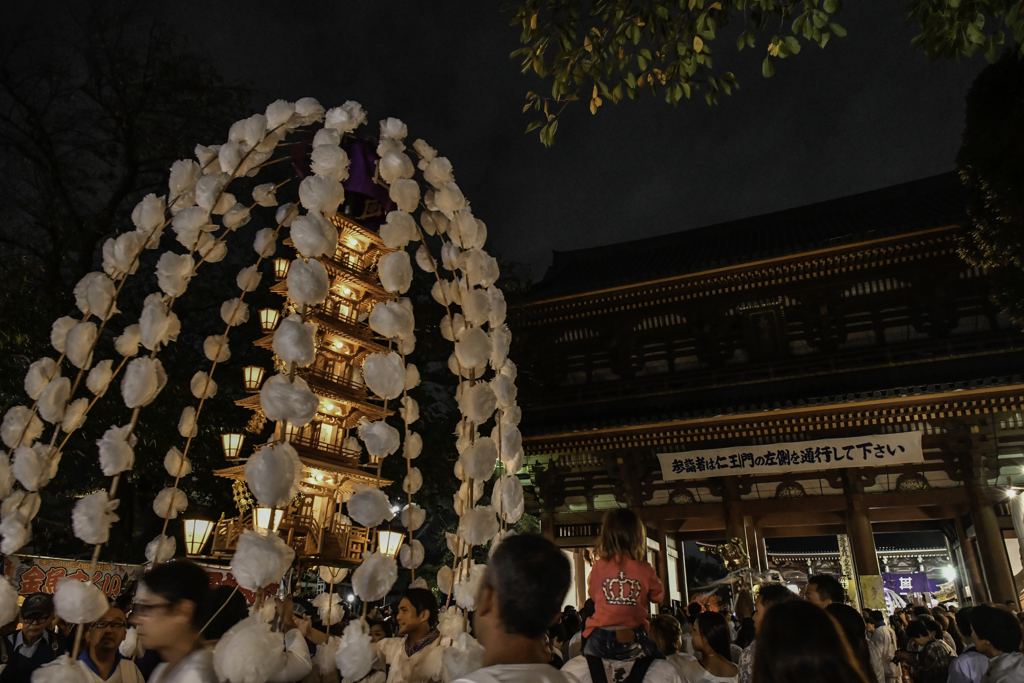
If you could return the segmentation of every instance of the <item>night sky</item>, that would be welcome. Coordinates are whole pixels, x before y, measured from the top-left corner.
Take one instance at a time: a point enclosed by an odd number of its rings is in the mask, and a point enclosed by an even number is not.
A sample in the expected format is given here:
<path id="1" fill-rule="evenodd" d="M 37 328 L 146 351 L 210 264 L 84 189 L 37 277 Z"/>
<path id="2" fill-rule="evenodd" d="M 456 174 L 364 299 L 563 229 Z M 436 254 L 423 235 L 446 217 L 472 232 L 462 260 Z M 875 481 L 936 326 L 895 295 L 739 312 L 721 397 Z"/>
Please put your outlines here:
<path id="1" fill-rule="evenodd" d="M 555 148 L 543 149 L 534 133 L 523 134 L 529 118 L 521 112 L 525 92 L 540 85 L 535 77 L 522 75 L 508 54 L 518 46 L 518 35 L 496 1 L 429 2 L 409 0 L 274 2 L 255 0 L 244 2 L 180 0 L 163 6 L 175 12 L 163 17 L 188 37 L 188 48 L 208 53 L 229 81 L 247 81 L 258 93 L 259 108 L 272 99 L 315 96 L 328 108 L 353 98 L 364 105 L 375 128 L 378 119 L 394 115 L 409 124 L 410 140 L 422 137 L 452 161 L 458 182 L 490 230 L 490 247 L 503 259 L 527 263 L 538 280 L 549 264 L 552 250 L 569 250 L 677 231 L 866 191 L 952 170 L 961 135 L 965 94 L 985 59 L 932 63 L 909 47 L 914 30 L 905 25 L 903 2 L 849 2 L 840 20 L 850 34 L 821 49 L 814 45 L 777 64 L 776 77 L 764 80 L 759 71 L 766 43 L 737 54 L 734 31 L 723 32 L 713 45 L 718 61 L 736 73 L 741 89 L 712 109 L 700 98 L 673 107 L 656 98 L 606 106 L 593 118 L 582 103 L 572 108 L 561 124 Z"/>

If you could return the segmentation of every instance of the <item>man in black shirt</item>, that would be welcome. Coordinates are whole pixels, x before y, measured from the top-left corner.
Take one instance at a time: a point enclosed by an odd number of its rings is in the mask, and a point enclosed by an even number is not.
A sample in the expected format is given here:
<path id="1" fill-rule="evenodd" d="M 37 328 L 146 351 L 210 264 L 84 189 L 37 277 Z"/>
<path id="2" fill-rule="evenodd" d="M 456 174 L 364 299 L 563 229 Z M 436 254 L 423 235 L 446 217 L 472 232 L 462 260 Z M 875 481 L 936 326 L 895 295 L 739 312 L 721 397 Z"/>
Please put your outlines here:
<path id="1" fill-rule="evenodd" d="M 68 651 L 65 640 L 55 633 L 47 630 L 47 626 L 53 617 L 54 608 L 51 596 L 39 592 L 27 597 L 22 605 L 20 614 L 22 629 L 4 638 L 0 647 L 0 662 L 5 666 L 0 674 L 0 683 L 30 683 L 32 674 L 35 670 L 59 657 Z"/>

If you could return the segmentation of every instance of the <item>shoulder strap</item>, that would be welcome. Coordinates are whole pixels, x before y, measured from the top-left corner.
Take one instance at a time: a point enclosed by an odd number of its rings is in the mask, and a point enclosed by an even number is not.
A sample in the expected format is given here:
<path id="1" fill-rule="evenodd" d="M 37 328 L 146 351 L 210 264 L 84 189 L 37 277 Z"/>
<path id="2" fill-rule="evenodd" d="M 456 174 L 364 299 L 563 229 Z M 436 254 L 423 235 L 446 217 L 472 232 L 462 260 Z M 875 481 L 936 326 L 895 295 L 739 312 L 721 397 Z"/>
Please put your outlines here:
<path id="1" fill-rule="evenodd" d="M 8 660 L 7 643 L 7 637 L 0 637 L 0 663 L 6 664 Z"/>
<path id="2" fill-rule="evenodd" d="M 654 661 L 653 657 L 648 656 L 636 659 L 628 677 L 626 678 L 625 683 L 642 683 L 646 675 L 648 670 Z"/>
<path id="3" fill-rule="evenodd" d="M 592 683 L 609 683 L 604 669 L 603 662 L 600 658 L 590 655 L 586 655 L 585 657 L 590 671 Z"/>

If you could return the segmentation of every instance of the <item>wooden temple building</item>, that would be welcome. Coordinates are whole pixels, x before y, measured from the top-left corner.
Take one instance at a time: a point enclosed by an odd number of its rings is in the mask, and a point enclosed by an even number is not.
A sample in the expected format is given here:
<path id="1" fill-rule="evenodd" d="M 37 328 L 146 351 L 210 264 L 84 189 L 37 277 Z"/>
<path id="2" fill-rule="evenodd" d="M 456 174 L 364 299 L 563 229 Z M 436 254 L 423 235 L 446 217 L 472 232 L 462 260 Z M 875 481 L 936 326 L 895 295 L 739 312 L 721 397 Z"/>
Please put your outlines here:
<path id="1" fill-rule="evenodd" d="M 309 367 L 296 370 L 320 400 L 317 413 L 310 425 L 300 428 L 286 426 L 286 438 L 295 448 L 304 466 L 300 493 L 287 509 L 271 520 L 272 511 L 248 505 L 244 486 L 236 483 L 236 499 L 243 500 L 238 518 L 219 520 L 213 532 L 213 556 L 231 556 L 243 529 L 253 528 L 253 514 L 258 528 L 264 531 L 272 527 L 291 545 L 301 559 L 311 564 L 339 565 L 358 564 L 370 542 L 366 529 L 350 523 L 341 510 L 354 484 L 382 487 L 392 482 L 378 478 L 377 462 L 369 462 L 353 432 L 362 417 L 376 421 L 385 416 L 385 407 L 370 398 L 361 376 L 362 361 L 371 353 L 388 350 L 376 340 L 366 321 L 372 307 L 378 302 L 394 298 L 381 287 L 376 271 L 377 260 L 388 251 L 376 231 L 340 214 L 332 219 L 340 233 L 335 255 L 320 258 L 333 282 L 326 302 L 307 311 L 307 319 L 318 324 L 316 360 Z M 263 378 L 284 369 L 283 361 L 273 355 L 273 373 L 255 366 L 245 367 L 247 397 L 235 403 L 254 412 L 246 430 L 268 441 L 273 431 L 260 409 L 259 390 Z M 265 335 L 254 343 L 272 353 L 276 323 L 297 311 L 294 303 L 287 299 L 287 275 L 290 259 L 280 257 L 273 262 L 277 282 L 270 290 L 286 299 L 280 309 L 261 309 L 260 320 Z M 215 473 L 244 484 L 244 462 L 240 461 Z M 289 239 L 284 242 L 286 249 L 294 247 Z"/>
<path id="2" fill-rule="evenodd" d="M 566 549 L 593 546 L 604 509 L 630 505 L 646 520 L 658 569 L 677 600 L 685 585 L 682 541 L 744 540 L 754 570 L 771 569 L 765 539 L 846 534 L 857 578 L 878 577 L 885 568 L 874 533 L 940 530 L 949 542 L 963 593 L 976 600 L 1015 601 L 1023 584 L 1016 585 L 1006 547 L 1016 547 L 1009 517 L 1000 514 L 1009 475 L 1020 481 L 1024 456 L 1024 335 L 991 303 L 988 277 L 958 257 L 957 235 L 966 218 L 959 180 L 950 174 L 776 213 L 615 245 L 555 253 L 552 267 L 516 312 L 518 331 L 536 355 L 527 360 L 538 383 L 520 389 L 526 464 L 521 473 L 545 532 Z M 678 480 L 666 476 L 667 461 L 679 470 L 731 449 L 797 454 L 804 441 L 919 439 L 919 461 L 894 463 L 864 458 L 771 471 L 734 461 Z"/>

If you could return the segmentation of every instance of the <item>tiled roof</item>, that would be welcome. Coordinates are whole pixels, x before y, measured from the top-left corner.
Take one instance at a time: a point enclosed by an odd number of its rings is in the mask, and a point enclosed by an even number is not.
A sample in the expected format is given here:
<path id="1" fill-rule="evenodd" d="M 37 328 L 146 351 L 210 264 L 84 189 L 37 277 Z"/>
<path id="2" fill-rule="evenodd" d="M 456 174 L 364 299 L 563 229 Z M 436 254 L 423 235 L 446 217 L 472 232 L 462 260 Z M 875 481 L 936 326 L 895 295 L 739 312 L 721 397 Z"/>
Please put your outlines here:
<path id="1" fill-rule="evenodd" d="M 531 298 L 535 300 L 638 283 L 844 244 L 960 223 L 965 218 L 964 195 L 960 182 L 953 172 L 869 192 L 777 212 L 659 236 L 604 246 L 554 253 L 553 262 L 542 281 L 531 290 Z"/>

